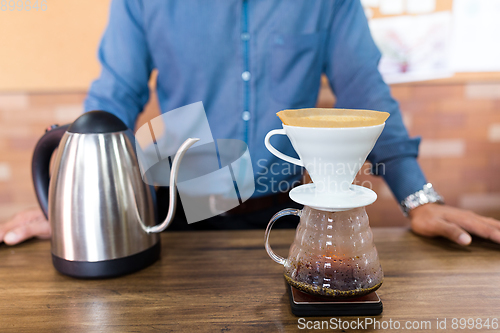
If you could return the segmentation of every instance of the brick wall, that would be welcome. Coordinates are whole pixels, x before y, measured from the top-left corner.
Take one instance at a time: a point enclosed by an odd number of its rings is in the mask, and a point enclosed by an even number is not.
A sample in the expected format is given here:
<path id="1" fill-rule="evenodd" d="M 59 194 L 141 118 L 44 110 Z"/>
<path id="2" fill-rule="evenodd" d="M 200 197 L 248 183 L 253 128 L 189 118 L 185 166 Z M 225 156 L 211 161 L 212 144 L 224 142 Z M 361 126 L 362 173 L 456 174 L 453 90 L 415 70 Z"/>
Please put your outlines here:
<path id="1" fill-rule="evenodd" d="M 485 215 L 500 218 L 500 83 L 481 83 L 415 84 L 396 85 L 392 87 L 393 96 L 399 101 L 405 123 L 411 136 L 422 136 L 419 161 L 428 179 L 445 198 L 446 202 L 452 205 L 472 210 Z M 368 209 L 374 224 L 390 224 L 404 222 L 399 216 L 398 208 L 393 201 L 392 195 L 384 183 L 378 180 L 374 183 L 374 189 L 379 195 L 379 200 Z M 361 177 L 370 181 L 373 177 Z"/>
<path id="2" fill-rule="evenodd" d="M 392 86 L 393 94 L 400 102 L 406 124 L 412 136 L 420 135 L 423 139 L 419 160 L 428 178 L 443 195 L 448 203 L 500 218 L 500 83 L 413 83 Z M 30 167 L 32 150 L 47 126 L 54 123 L 64 124 L 72 121 L 81 113 L 85 93 L 26 94 L 20 93 L 0 95 L 0 223 L 19 211 L 37 204 L 32 188 Z M 389 190 L 381 179 L 363 174 L 357 177 L 359 182 L 370 182 L 380 198 L 367 209 L 373 226 L 407 224 Z M 330 107 L 336 100 L 324 83 L 317 106 Z M 158 114 L 157 100 L 153 97 L 139 121 L 139 125 Z"/>

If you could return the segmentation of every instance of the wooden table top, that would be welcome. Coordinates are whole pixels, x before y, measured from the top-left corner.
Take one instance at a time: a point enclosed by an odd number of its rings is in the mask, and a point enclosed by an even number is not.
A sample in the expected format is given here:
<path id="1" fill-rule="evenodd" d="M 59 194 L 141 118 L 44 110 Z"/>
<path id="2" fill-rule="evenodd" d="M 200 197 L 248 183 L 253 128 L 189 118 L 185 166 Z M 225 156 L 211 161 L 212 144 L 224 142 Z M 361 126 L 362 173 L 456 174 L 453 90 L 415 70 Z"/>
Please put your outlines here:
<path id="1" fill-rule="evenodd" d="M 291 314 L 282 274 L 283 268 L 268 257 L 264 249 L 264 231 L 252 231 L 167 232 L 162 234 L 162 258 L 146 269 L 124 277 L 104 280 L 79 280 L 61 275 L 52 267 L 49 242 L 36 240 L 14 247 L 0 246 L 0 331 L 70 331 L 92 332 L 96 331 L 227 332 L 299 332 L 299 318 Z M 452 331 L 453 318 L 479 318 L 484 324 L 487 318 L 490 325 L 500 319 L 500 246 L 487 241 L 475 239 L 470 247 L 462 248 L 447 241 L 421 238 L 402 228 L 373 228 L 374 237 L 385 276 L 384 282 L 378 293 L 384 304 L 383 314 L 374 318 L 379 321 L 396 322 L 429 321 L 436 332 L 437 318 L 446 320 L 447 328 L 438 332 Z M 275 252 L 286 255 L 294 230 L 274 230 L 270 236 Z M 327 317 L 309 317 L 304 320 L 331 320 Z M 341 320 L 357 320 L 357 317 L 345 317 Z"/>

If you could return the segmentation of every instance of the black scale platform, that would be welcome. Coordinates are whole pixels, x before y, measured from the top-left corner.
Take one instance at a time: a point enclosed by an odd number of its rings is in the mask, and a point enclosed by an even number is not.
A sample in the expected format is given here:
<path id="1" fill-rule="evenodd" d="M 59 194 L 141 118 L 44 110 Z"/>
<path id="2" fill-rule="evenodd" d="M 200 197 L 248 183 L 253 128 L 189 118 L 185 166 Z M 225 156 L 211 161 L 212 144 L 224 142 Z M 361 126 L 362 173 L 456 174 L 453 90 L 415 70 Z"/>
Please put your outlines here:
<path id="1" fill-rule="evenodd" d="M 382 302 L 376 292 L 373 292 L 365 296 L 351 299 L 335 300 L 326 297 L 314 296 L 303 292 L 291 286 L 285 282 L 286 287 L 289 295 L 292 312 L 294 315 L 302 317 L 307 316 L 373 316 L 381 314 L 383 310 Z"/>

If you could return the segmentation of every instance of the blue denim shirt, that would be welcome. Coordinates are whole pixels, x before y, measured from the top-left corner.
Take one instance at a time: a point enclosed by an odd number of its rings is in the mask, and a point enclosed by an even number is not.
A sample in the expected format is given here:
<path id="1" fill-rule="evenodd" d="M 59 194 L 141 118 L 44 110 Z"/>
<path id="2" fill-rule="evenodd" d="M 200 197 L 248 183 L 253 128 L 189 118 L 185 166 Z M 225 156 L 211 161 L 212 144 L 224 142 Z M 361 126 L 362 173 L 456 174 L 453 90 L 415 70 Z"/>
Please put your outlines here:
<path id="1" fill-rule="evenodd" d="M 368 159 L 374 164 L 385 164 L 378 169 L 399 201 L 422 188 L 426 180 L 417 162 L 419 139 L 410 139 L 402 121 L 398 104 L 392 97 L 377 68 L 381 56 L 371 37 L 366 18 L 359 0 L 292 0 L 216 0 L 113 0 L 111 7 L 109 23 L 102 39 L 98 54 L 102 67 L 101 75 L 91 86 L 85 104 L 85 110 L 101 109 L 114 113 L 132 129 L 149 96 L 148 80 L 153 69 L 158 69 L 156 87 L 161 111 L 165 112 L 198 101 L 203 102 L 214 138 L 230 138 L 244 140 L 249 146 L 256 182 L 255 197 L 282 190 L 300 176 L 300 169 L 276 158 L 264 147 L 264 136 L 272 129 L 281 128 L 281 122 L 275 113 L 284 109 L 314 107 L 317 100 L 321 75 L 326 74 L 337 100 L 335 107 L 342 108 L 379 110 L 391 113 L 384 130 Z M 286 154 L 296 156 L 288 140 L 282 137 L 274 139 L 273 145 Z"/>

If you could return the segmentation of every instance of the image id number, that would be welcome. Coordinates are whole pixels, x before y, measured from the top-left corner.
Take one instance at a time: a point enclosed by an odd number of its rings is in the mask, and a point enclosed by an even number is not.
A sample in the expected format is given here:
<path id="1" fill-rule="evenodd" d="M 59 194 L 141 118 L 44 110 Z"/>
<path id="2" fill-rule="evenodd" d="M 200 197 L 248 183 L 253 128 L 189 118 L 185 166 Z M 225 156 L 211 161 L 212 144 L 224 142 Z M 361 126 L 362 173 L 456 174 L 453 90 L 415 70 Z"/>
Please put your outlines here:
<path id="1" fill-rule="evenodd" d="M 489 318 L 485 319 L 477 318 L 478 319 L 471 318 L 465 319 L 467 318 L 452 318 L 452 324 L 451 328 L 454 330 L 461 329 L 476 329 L 474 330 L 488 329 L 486 330 L 492 329 L 497 330 L 499 326 L 498 318 L 494 318 L 490 320 Z"/>
<path id="2" fill-rule="evenodd" d="M 34 2 L 29 0 L 2 0 L 0 3 L 0 11 L 39 11 L 37 10 L 43 11 L 47 11 L 47 0 L 35 0 Z"/>

